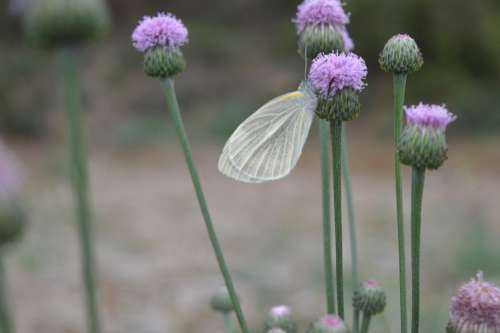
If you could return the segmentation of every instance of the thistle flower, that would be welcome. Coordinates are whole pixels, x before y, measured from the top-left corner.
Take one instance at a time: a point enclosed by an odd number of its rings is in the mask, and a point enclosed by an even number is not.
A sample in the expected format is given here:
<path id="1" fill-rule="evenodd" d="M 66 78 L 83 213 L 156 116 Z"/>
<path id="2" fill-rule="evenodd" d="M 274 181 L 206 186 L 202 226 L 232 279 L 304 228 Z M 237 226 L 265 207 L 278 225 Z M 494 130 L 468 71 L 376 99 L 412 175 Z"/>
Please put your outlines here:
<path id="1" fill-rule="evenodd" d="M 224 286 L 223 286 L 218 289 L 212 297 L 211 302 L 211 306 L 213 310 L 219 312 L 224 313 L 228 313 L 234 311 L 234 306 L 232 302 L 228 291 L 226 287 Z"/>
<path id="2" fill-rule="evenodd" d="M 402 134 L 398 148 L 400 156 L 401 163 L 413 166 L 419 169 L 436 169 L 440 167 L 447 158 L 447 147 L 445 133 L 447 126 L 456 119 L 456 116 L 449 112 L 445 106 L 431 105 L 420 103 L 419 105 L 406 107 L 407 125 Z"/>
<path id="3" fill-rule="evenodd" d="M 329 53 L 333 51 L 351 51 L 354 45 L 345 27 L 349 22 L 349 17 L 345 12 L 339 0 L 305 0 L 298 8 L 296 19 L 294 20 L 299 38 L 299 53 L 303 56 L 313 60 L 319 53 Z"/>
<path id="4" fill-rule="evenodd" d="M 344 322 L 341 318 L 336 315 L 326 315 L 317 321 L 312 324 L 307 332 L 308 333 L 346 333 L 349 331 L 346 326 Z"/>
<path id="5" fill-rule="evenodd" d="M 333 53 L 331 54 L 318 56 L 313 62 L 309 74 L 309 80 L 319 99 L 317 111 L 317 115 L 321 118 L 332 121 L 346 121 L 354 119 L 359 113 L 360 109 L 360 104 L 358 94 L 364 89 L 367 72 L 366 64 L 362 58 L 352 53 Z"/>
<path id="6" fill-rule="evenodd" d="M 25 25 L 28 38 L 34 43 L 42 47 L 50 49 L 82 44 L 93 40 L 103 35 L 108 29 L 110 23 L 109 12 L 105 3 L 101 0 L 37 0 L 29 2 L 25 17 Z"/>
<path id="7" fill-rule="evenodd" d="M 379 57 L 379 63 L 382 69 L 387 72 L 391 72 L 397 74 L 410 74 L 420 70 L 423 64 L 423 58 L 420 50 L 414 39 L 406 34 L 398 34 L 389 39 Z"/>
<path id="8" fill-rule="evenodd" d="M 19 203 L 19 192 L 21 184 L 21 179 L 20 164 L 4 145 L 0 141 L 0 248 L 19 239 L 23 232 L 25 224 L 25 214 Z"/>
<path id="9" fill-rule="evenodd" d="M 139 51 L 145 53 L 144 63 L 144 67 L 146 74 L 153 77 L 164 78 L 172 77 L 183 71 L 186 65 L 184 57 L 180 48 L 188 42 L 188 31 L 184 24 L 172 14 L 168 13 L 160 13 L 153 17 L 145 16 L 133 32 L 132 37 L 133 46 Z"/>
<path id="10" fill-rule="evenodd" d="M 369 280 L 362 284 L 359 289 L 355 292 L 353 300 L 353 305 L 355 309 L 365 314 L 370 316 L 375 315 L 381 313 L 385 309 L 386 303 L 386 297 L 385 292 L 381 285 L 377 281 L 373 280 Z"/>
<path id="11" fill-rule="evenodd" d="M 271 308 L 268 314 L 265 324 L 265 330 L 266 332 L 274 328 L 279 328 L 283 330 L 287 333 L 294 333 L 297 331 L 295 322 L 292 319 L 291 310 L 289 306 L 283 305 L 278 305 L 280 306 L 275 306 Z"/>
<path id="12" fill-rule="evenodd" d="M 465 284 L 461 287 L 456 295 L 452 298 L 449 313 L 449 320 L 447 332 L 452 333 L 496 333 L 500 332 L 500 288 L 491 283 L 484 280 L 483 273 L 479 272 L 476 278 Z"/>

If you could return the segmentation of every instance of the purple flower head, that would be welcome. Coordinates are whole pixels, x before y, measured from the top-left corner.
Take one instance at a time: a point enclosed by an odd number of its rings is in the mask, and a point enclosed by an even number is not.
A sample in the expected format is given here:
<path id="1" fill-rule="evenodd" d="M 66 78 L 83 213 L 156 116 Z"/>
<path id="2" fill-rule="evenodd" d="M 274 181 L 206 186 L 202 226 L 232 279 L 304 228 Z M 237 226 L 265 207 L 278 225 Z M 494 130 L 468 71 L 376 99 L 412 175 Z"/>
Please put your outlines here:
<path id="1" fill-rule="evenodd" d="M 291 308 L 285 305 L 279 305 L 271 308 L 269 315 L 274 318 L 280 318 L 289 317 L 291 314 Z"/>
<path id="2" fill-rule="evenodd" d="M 351 52 L 354 48 L 355 47 L 354 43 L 346 29 L 345 28 L 341 30 L 342 40 L 343 38 L 344 50 L 346 52 Z"/>
<path id="3" fill-rule="evenodd" d="M 331 53 L 333 54 L 319 55 L 313 62 L 309 74 L 309 80 L 315 91 L 326 97 L 331 97 L 339 90 L 346 88 L 351 88 L 359 93 L 365 86 L 364 80 L 367 74 L 367 68 L 363 59 L 353 53 Z"/>
<path id="4" fill-rule="evenodd" d="M 344 326 L 344 323 L 342 319 L 336 315 L 334 315 L 328 314 L 330 315 L 325 315 L 320 321 L 322 326 L 329 329 L 337 329 Z"/>
<path id="5" fill-rule="evenodd" d="M 339 0 L 305 0 L 302 4 L 298 6 L 297 18 L 294 20 L 298 33 L 302 33 L 306 27 L 311 26 L 325 25 L 340 26 L 344 26 L 349 23 L 349 17 L 345 12 Z"/>
<path id="6" fill-rule="evenodd" d="M 424 127 L 430 127 L 438 129 L 446 129 L 447 126 L 456 119 L 456 116 L 449 112 L 445 106 L 431 105 L 421 103 L 415 106 L 406 107 L 405 109 L 407 118 L 407 124 Z"/>
<path id="7" fill-rule="evenodd" d="M 469 326 L 479 326 L 483 325 L 500 330 L 500 288 L 491 283 L 484 281 L 482 271 L 476 275 L 477 277 L 464 285 L 460 288 L 456 296 L 452 298 L 450 309 L 450 321 L 453 325 L 460 326 L 464 325 Z"/>
<path id="8" fill-rule="evenodd" d="M 20 189 L 22 180 L 20 163 L 16 159 L 2 142 L 0 142 L 0 198 L 6 198 L 11 197 L 17 195 Z"/>
<path id="9" fill-rule="evenodd" d="M 144 52 L 150 49 L 158 46 L 173 47 L 180 47 L 188 42 L 188 31 L 184 24 L 172 14 L 168 13 L 160 13 L 153 17 L 145 16 L 140 22 L 134 31 L 132 35 L 133 46 L 139 51 Z"/>

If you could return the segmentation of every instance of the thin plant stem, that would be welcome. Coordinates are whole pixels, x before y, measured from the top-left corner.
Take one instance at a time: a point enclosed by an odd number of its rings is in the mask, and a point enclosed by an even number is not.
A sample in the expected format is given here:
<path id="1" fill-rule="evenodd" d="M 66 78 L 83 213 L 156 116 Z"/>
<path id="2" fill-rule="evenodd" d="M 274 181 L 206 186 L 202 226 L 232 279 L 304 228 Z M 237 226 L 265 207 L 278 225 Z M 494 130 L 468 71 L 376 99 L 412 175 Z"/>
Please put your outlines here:
<path id="1" fill-rule="evenodd" d="M 79 229 L 79 233 L 81 248 L 83 278 L 85 286 L 87 317 L 88 332 L 95 333 L 100 333 L 100 324 L 97 297 L 97 291 L 96 272 L 93 248 L 93 238 L 89 192 L 86 149 L 83 140 L 81 121 L 78 69 L 78 64 L 76 50 L 72 49 L 65 49 L 62 54 L 63 69 L 65 92 L 66 113 L 68 132 L 70 144 L 70 152 L 72 167 L 72 172 L 73 188 L 77 202 L 76 211 Z"/>
<path id="2" fill-rule="evenodd" d="M 406 333 L 408 325 L 407 320 L 407 302 L 406 279 L 406 260 L 404 223 L 403 198 L 403 188 L 401 166 L 398 149 L 399 142 L 403 125 L 403 106 L 405 98 L 406 74 L 395 74 L 393 82 L 394 86 L 394 142 L 395 146 L 394 155 L 395 179 L 396 207 L 396 214 L 398 241 L 399 269 L 400 295 L 400 315 L 401 333 Z"/>
<path id="3" fill-rule="evenodd" d="M 202 188 L 198 173 L 193 159 L 192 152 L 184 126 L 177 99 L 174 87 L 174 83 L 172 79 L 166 79 L 164 82 L 165 92 L 167 104 L 174 122 L 177 135 L 178 135 L 185 158 L 192 180 L 202 215 L 205 222 L 208 234 L 218 263 L 231 299 L 234 306 L 239 325 L 242 333 L 249 333 L 249 332 L 234 286 L 231 276 L 226 264 L 221 247 L 216 234 L 209 212 L 208 207 Z"/>
<path id="4" fill-rule="evenodd" d="M 333 175 L 333 190 L 335 225 L 336 258 L 336 268 L 337 296 L 338 314 L 344 320 L 343 272 L 343 257 L 342 234 L 342 204 L 341 181 L 341 171 L 342 131 L 342 123 L 339 121 L 330 121 L 330 126 L 332 145 Z"/>
<path id="5" fill-rule="evenodd" d="M 358 309 L 354 309 L 353 324 L 353 333 L 358 333 L 359 331 L 359 325 L 360 311 Z"/>
<path id="6" fill-rule="evenodd" d="M 325 284 L 326 299 L 327 313 L 332 314 L 336 313 L 335 312 L 334 275 L 333 270 L 332 247 L 331 242 L 332 235 L 331 226 L 331 214 L 330 210 L 331 204 L 331 198 L 330 189 L 331 185 L 330 178 L 330 139 L 329 125 L 328 121 L 320 119 L 319 122 L 320 142 L 321 150 L 321 166 L 322 188 L 323 223 L 323 240 L 324 262 Z"/>
<path id="7" fill-rule="evenodd" d="M 361 333 L 367 333 L 369 330 L 369 328 L 371 320 L 371 316 L 369 315 L 363 314 L 362 325 L 361 329 Z"/>
<path id="8" fill-rule="evenodd" d="M 342 124 L 342 154 L 341 158 L 342 162 L 342 173 L 344 184 L 344 188 L 346 199 L 347 207 L 350 243 L 351 255 L 351 271 L 353 287 L 353 297 L 359 286 L 359 268 L 358 257 L 357 234 L 355 219 L 354 204 L 353 200 L 352 185 L 350 171 L 347 137 L 345 124 Z M 353 326 L 355 331 L 354 333 L 358 333 L 354 324 Z M 356 318 L 354 309 L 354 321 Z"/>
<path id="9" fill-rule="evenodd" d="M 12 316 L 9 308 L 7 280 L 5 270 L 3 257 L 1 257 L 4 254 L 0 253 L 0 328 L 0 332 L 5 333 L 15 333 L 15 328 Z"/>
<path id="10" fill-rule="evenodd" d="M 420 300 L 420 258 L 421 236 L 421 218 L 422 208 L 423 192 L 425 180 L 425 169 L 413 168 L 412 173 L 412 190 L 411 213 L 411 220 L 412 232 L 411 237 L 412 259 L 412 326 L 411 333 L 419 333 Z"/>
<path id="11" fill-rule="evenodd" d="M 233 324 L 232 316 L 232 312 L 226 312 L 223 314 L 224 326 L 226 333 L 236 333 L 235 328 Z"/>

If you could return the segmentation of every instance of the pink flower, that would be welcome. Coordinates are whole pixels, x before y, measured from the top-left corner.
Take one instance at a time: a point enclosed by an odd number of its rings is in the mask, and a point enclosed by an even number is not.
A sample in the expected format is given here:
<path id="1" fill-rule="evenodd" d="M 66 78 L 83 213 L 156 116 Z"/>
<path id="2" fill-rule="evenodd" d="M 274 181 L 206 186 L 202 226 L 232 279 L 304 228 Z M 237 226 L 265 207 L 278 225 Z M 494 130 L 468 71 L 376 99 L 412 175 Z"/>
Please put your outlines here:
<path id="1" fill-rule="evenodd" d="M 168 13 L 160 13 L 153 17 L 145 16 L 140 22 L 134 31 L 132 35 L 133 46 L 139 51 L 144 52 L 150 49 L 158 46 L 171 47 L 180 47 L 188 42 L 188 31 L 184 24 L 172 14 Z"/>

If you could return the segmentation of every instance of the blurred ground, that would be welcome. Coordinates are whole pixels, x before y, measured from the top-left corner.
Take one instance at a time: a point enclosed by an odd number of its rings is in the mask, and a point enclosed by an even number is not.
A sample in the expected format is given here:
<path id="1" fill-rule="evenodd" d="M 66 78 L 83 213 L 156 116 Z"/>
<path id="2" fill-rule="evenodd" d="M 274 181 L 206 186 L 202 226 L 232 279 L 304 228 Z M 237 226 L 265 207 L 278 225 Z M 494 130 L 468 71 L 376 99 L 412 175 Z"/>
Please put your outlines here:
<path id="1" fill-rule="evenodd" d="M 222 284 L 180 151 L 176 145 L 159 140 L 132 151 L 92 145 L 92 186 L 95 206 L 97 243 L 105 331 L 111 333 L 222 332 L 222 320 L 209 309 L 208 301 L 212 291 Z M 216 172 L 216 163 L 222 144 L 205 144 L 195 141 L 195 153 L 212 213 L 252 327 L 258 332 L 267 308 L 276 303 L 290 304 L 304 328 L 309 320 L 323 314 L 319 159 L 315 137 L 309 143 L 296 171 L 285 180 L 256 186 L 235 183 Z M 497 257 L 500 208 L 497 203 L 500 192 L 499 170 L 500 154 L 493 138 L 489 140 L 451 140 L 450 159 L 441 170 L 429 174 L 424 198 L 423 257 L 423 331 L 441 332 L 446 322 L 448 301 L 460 282 L 470 278 L 481 268 L 489 278 L 500 282 L 500 270 Z M 73 221 L 71 192 L 64 170 L 65 147 L 56 142 L 42 147 L 18 142 L 15 147 L 28 167 L 29 181 L 27 188 L 30 200 L 32 222 L 25 241 L 14 250 L 8 261 L 19 333 L 82 333 L 82 302 L 80 292 L 78 245 Z M 355 128 L 350 133 L 350 148 L 363 277 L 379 279 L 389 291 L 388 308 L 385 316 L 375 319 L 373 333 L 398 332 L 397 266 L 390 145 L 383 140 L 374 143 L 375 134 Z M 350 271 L 349 258 L 346 258 L 346 272 Z"/>

